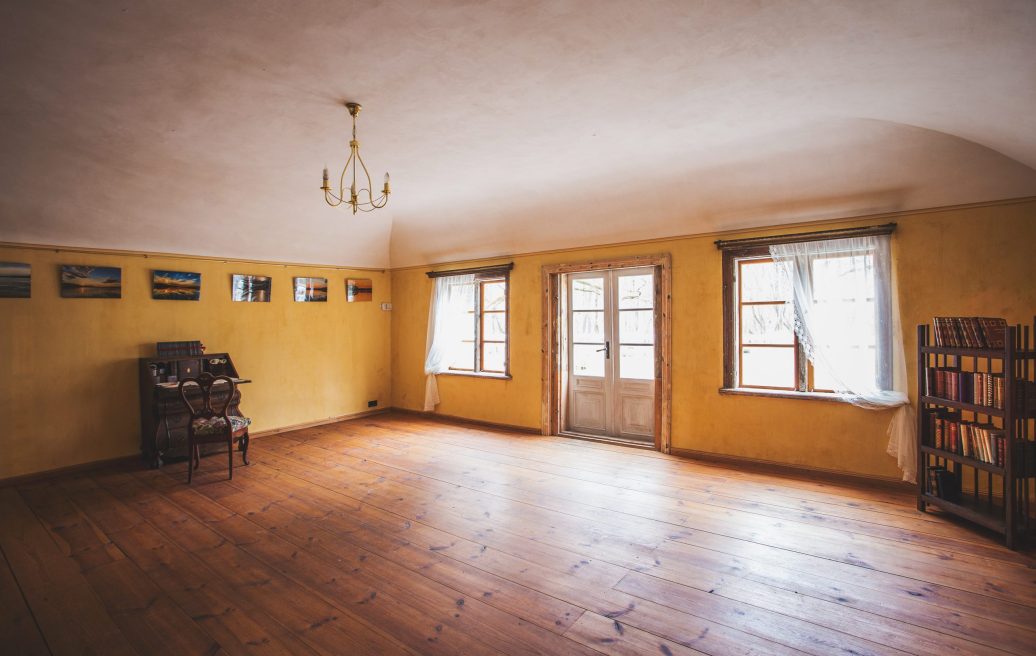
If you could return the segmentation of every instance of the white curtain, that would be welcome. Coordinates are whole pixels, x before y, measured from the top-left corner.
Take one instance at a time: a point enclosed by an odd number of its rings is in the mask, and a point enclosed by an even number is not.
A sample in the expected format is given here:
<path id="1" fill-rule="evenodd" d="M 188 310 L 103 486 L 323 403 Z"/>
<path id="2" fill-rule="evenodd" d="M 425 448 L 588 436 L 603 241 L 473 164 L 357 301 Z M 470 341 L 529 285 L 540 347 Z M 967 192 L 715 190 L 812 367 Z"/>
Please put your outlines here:
<path id="1" fill-rule="evenodd" d="M 432 411 L 440 401 L 437 384 L 436 375 L 447 370 L 451 363 L 455 362 L 465 346 L 462 339 L 474 337 L 472 319 L 468 312 L 474 305 L 475 274 L 434 277 L 429 314 L 424 371 L 426 375 L 426 385 L 424 411 Z"/>
<path id="2" fill-rule="evenodd" d="M 889 235 L 872 236 L 772 245 L 769 249 L 780 273 L 791 280 L 794 298 L 795 332 L 814 369 L 814 388 L 832 390 L 859 407 L 876 410 L 898 408 L 888 428 L 888 453 L 895 457 L 906 481 L 916 482 L 917 453 L 914 414 L 906 394 L 906 365 L 898 307 L 891 276 Z"/>

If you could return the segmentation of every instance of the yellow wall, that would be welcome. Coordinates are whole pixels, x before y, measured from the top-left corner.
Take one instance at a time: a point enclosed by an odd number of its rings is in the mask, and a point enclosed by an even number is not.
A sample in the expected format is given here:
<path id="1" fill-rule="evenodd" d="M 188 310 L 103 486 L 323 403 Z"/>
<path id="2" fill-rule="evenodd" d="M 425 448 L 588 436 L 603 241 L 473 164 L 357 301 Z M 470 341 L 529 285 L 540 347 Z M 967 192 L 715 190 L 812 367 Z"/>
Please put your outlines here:
<path id="1" fill-rule="evenodd" d="M 200 339 L 210 352 L 229 351 L 240 374 L 255 381 L 242 387 L 242 410 L 253 419 L 253 433 L 367 410 L 367 401 L 377 399 L 384 408 L 391 399 L 390 362 L 390 312 L 380 311 L 379 303 L 391 299 L 389 273 L 153 256 L 100 254 L 0 247 L 0 260 L 32 263 L 32 299 L 0 299 L 0 478 L 138 453 L 139 438 L 137 357 L 154 355 L 155 342 Z M 122 299 L 67 299 L 59 297 L 58 266 L 64 264 L 121 266 L 124 292 Z M 150 293 L 152 268 L 202 273 L 201 301 L 152 301 Z M 272 276 L 272 300 L 268 303 L 235 303 L 230 300 L 230 277 L 234 272 Z M 328 277 L 330 299 L 325 303 L 295 303 L 291 294 L 293 276 Z M 346 303 L 345 277 L 373 278 L 373 303 Z"/>
<path id="2" fill-rule="evenodd" d="M 33 298 L 0 300 L 0 478 L 138 453 L 137 357 L 152 355 L 155 341 L 201 339 L 211 352 L 230 351 L 241 374 L 256 381 L 243 388 L 243 409 L 258 432 L 367 410 L 367 401 L 420 410 L 424 386 L 423 365 L 430 283 L 423 267 L 382 273 L 172 257 L 66 252 L 0 246 L 0 260 L 33 264 Z M 888 413 L 869 412 L 839 403 L 719 395 L 722 376 L 721 259 L 710 235 L 653 242 L 503 258 L 515 262 L 511 288 L 512 381 L 442 376 L 440 413 L 538 429 L 540 406 L 540 265 L 664 251 L 673 256 L 673 447 L 884 477 L 896 477 L 894 462 L 884 454 Z M 913 326 L 937 314 L 1003 316 L 1012 322 L 1031 322 L 1036 308 L 1036 200 L 977 208 L 927 212 L 898 217 L 893 252 L 904 320 L 908 364 L 913 362 Z M 58 297 L 58 264 L 116 265 L 123 268 L 123 299 L 62 299 Z M 150 297 L 150 272 L 154 268 L 202 272 L 201 302 L 154 301 Z M 273 276 L 273 301 L 267 305 L 230 302 L 230 274 L 252 273 Z M 329 277 L 329 303 L 295 304 L 290 293 L 293 276 Z M 343 279 L 352 276 L 374 279 L 374 303 L 346 303 Z M 380 311 L 379 302 L 392 300 L 392 313 Z M 789 231 L 776 229 L 747 232 L 743 236 Z M 858 225 L 864 222 L 841 222 L 828 227 Z"/>
<path id="3" fill-rule="evenodd" d="M 884 453 L 889 412 L 871 412 L 840 403 L 721 395 L 722 371 L 721 255 L 713 243 L 715 236 L 701 236 L 653 242 L 504 258 L 515 263 L 511 281 L 511 346 L 512 380 L 493 380 L 441 375 L 439 413 L 487 421 L 538 428 L 540 419 L 541 375 L 541 265 L 658 252 L 673 254 L 673 447 L 880 477 L 899 477 L 894 461 Z M 914 398 L 915 326 L 937 315 L 1003 316 L 1010 322 L 1032 322 L 1036 307 L 1036 201 L 972 208 L 897 215 L 898 228 L 893 239 L 894 272 L 898 280 L 911 394 Z M 392 330 L 393 406 L 420 410 L 423 402 L 423 365 L 430 287 L 425 268 L 392 271 L 394 312 Z M 738 237 L 802 231 L 798 228 L 759 230 Z M 845 221 L 824 227 L 840 227 L 885 221 Z"/>

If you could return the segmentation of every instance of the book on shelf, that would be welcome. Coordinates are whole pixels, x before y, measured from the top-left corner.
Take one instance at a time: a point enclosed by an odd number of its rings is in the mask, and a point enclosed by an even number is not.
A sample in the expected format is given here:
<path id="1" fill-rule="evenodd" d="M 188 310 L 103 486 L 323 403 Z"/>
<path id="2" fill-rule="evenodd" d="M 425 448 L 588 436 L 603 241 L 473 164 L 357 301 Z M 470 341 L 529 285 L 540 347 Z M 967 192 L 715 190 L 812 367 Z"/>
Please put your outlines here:
<path id="1" fill-rule="evenodd" d="M 1007 322 L 1004 318 L 981 317 L 933 317 L 935 345 L 942 347 L 1004 349 L 1006 343 L 1006 334 Z"/>
<path id="2" fill-rule="evenodd" d="M 925 368 L 926 395 L 937 398 L 985 406 L 1000 410 L 1004 409 L 1004 375 L 981 372 L 970 372 L 939 368 Z"/>
<path id="3" fill-rule="evenodd" d="M 954 472 L 946 469 L 946 467 L 939 465 L 928 466 L 929 483 L 929 493 L 940 498 L 955 502 L 959 501 L 961 494 L 961 487 L 960 480 Z"/>
<path id="4" fill-rule="evenodd" d="M 205 348 L 201 341 L 193 341 L 157 342 L 157 353 L 158 357 L 170 357 L 200 355 L 204 353 Z"/>
<path id="5" fill-rule="evenodd" d="M 1006 459 L 1007 440 L 1006 431 L 991 424 L 981 424 L 962 420 L 960 412 L 951 410 L 937 410 L 929 412 L 927 443 L 935 448 L 999 467 L 1003 467 Z"/>

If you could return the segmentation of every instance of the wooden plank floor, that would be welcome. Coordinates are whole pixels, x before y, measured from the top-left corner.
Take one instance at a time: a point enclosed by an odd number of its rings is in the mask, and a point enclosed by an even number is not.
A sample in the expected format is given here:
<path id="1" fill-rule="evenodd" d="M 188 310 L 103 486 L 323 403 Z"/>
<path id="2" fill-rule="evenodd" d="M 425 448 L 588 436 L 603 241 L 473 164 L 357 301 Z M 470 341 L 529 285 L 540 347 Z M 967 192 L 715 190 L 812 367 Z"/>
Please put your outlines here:
<path id="1" fill-rule="evenodd" d="M 909 493 L 745 472 L 623 447 L 491 430 L 389 414 L 254 440 L 251 466 L 235 468 L 233 481 L 226 480 L 225 458 L 207 458 L 190 488 L 182 462 L 154 471 L 133 467 L 113 468 L 0 490 L 0 652 L 16 654 L 816 654 L 1036 654 L 1036 558 L 1004 549 L 996 540 L 934 513 L 918 514 Z"/>

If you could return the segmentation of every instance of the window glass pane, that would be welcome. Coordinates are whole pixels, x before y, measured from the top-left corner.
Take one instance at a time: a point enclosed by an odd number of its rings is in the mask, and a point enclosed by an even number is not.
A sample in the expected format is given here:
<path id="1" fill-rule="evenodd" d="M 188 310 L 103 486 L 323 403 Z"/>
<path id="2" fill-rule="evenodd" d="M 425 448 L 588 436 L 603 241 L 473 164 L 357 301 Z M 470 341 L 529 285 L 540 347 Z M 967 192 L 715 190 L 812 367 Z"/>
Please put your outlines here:
<path id="1" fill-rule="evenodd" d="M 743 347 L 741 361 L 741 385 L 763 387 L 777 387 L 794 389 L 796 385 L 796 373 L 793 347 Z"/>
<path id="2" fill-rule="evenodd" d="M 475 340 L 476 318 L 475 312 L 468 312 L 456 316 L 455 321 L 451 322 L 447 327 L 451 336 L 458 340 Z"/>
<path id="3" fill-rule="evenodd" d="M 594 345 L 585 345 L 573 344 L 572 369 L 573 375 L 603 377 L 605 370 L 605 354 L 602 346 Z"/>
<path id="4" fill-rule="evenodd" d="M 830 257 L 818 257 L 812 260 L 813 296 L 816 301 L 839 301 L 845 299 L 874 298 L 874 283 L 873 256 L 868 254 L 859 254 Z"/>
<path id="5" fill-rule="evenodd" d="M 627 275 L 618 277 L 618 308 L 623 309 L 651 309 L 653 305 L 653 275 L 648 273 L 643 275 Z"/>
<path id="6" fill-rule="evenodd" d="M 506 324 L 506 313 L 489 313 L 483 314 L 483 340 L 505 340 L 507 327 Z"/>
<path id="7" fill-rule="evenodd" d="M 792 301 L 792 294 L 790 280 L 785 276 L 778 275 L 777 266 L 771 261 L 766 260 L 760 261 L 744 260 L 739 263 L 740 279 L 740 301 L 745 302 L 782 300 Z"/>
<path id="8" fill-rule="evenodd" d="M 604 326 L 604 313 L 601 311 L 585 311 L 571 313 L 573 342 L 590 342 L 603 344 L 604 340 L 603 334 Z"/>
<path id="9" fill-rule="evenodd" d="M 654 336 L 653 310 L 625 310 L 619 312 L 619 337 L 621 343 L 654 344 Z"/>
<path id="10" fill-rule="evenodd" d="M 450 369 L 473 370 L 475 363 L 475 347 L 473 339 L 468 341 L 456 343 L 449 354 L 448 359 Z"/>
<path id="11" fill-rule="evenodd" d="M 482 370 L 492 372 L 505 373 L 506 346 L 502 343 L 490 343 L 488 342 L 484 344 Z"/>
<path id="12" fill-rule="evenodd" d="M 856 346 L 858 347 L 824 348 L 824 356 L 837 363 L 840 371 L 845 371 L 848 379 L 843 382 L 852 390 L 877 388 L 876 348 L 872 346 Z M 842 391 L 832 378 L 828 376 L 822 368 L 814 367 L 813 390 L 835 390 Z M 841 368 L 845 362 L 845 369 Z"/>
<path id="13" fill-rule="evenodd" d="M 620 365 L 620 378 L 629 379 L 653 379 L 655 371 L 654 364 L 654 346 L 640 346 L 620 345 L 619 349 Z"/>
<path id="14" fill-rule="evenodd" d="M 603 294 L 604 282 L 604 278 L 580 278 L 572 280 L 572 309 L 576 310 L 599 309 L 603 309 L 604 305 L 604 299 Z"/>
<path id="15" fill-rule="evenodd" d="M 791 303 L 780 305 L 748 305 L 742 306 L 741 322 L 740 327 L 742 344 L 794 344 L 793 311 Z"/>
<path id="16" fill-rule="evenodd" d="M 483 287 L 483 310 L 506 310 L 506 283 L 503 281 L 496 282 L 488 282 L 482 283 Z"/>

